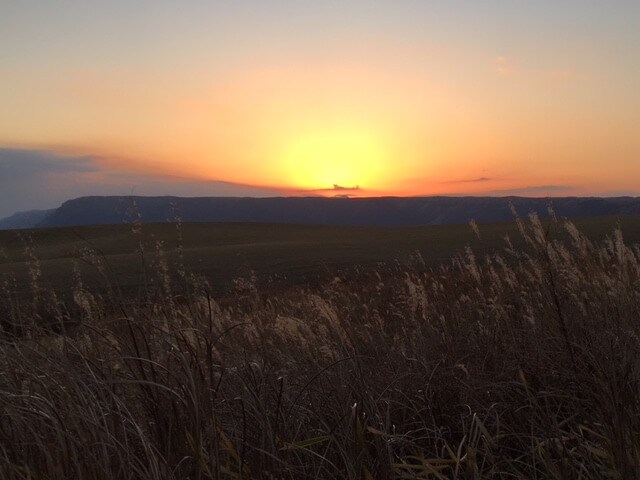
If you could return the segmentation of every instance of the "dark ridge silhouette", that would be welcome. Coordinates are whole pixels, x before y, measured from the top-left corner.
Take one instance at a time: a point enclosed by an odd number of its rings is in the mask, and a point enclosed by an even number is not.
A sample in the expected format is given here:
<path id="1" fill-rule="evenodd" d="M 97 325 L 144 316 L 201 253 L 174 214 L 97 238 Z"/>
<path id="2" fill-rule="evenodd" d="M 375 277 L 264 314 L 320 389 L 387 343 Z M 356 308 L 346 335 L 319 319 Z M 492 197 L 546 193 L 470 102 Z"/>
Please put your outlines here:
<path id="1" fill-rule="evenodd" d="M 53 208 L 52 210 L 33 210 L 14 213 L 10 216 L 0 220 L 0 230 L 22 229 L 31 228 L 39 224 L 45 217 L 53 212 Z"/>
<path id="2" fill-rule="evenodd" d="M 534 211 L 542 218 L 549 217 L 548 206 L 552 205 L 557 217 L 598 216 L 640 214 L 640 198 L 634 197 L 560 197 L 551 199 L 520 197 L 400 197 L 354 198 L 294 197 L 260 198 L 214 197 L 186 198 L 182 197 L 92 196 L 69 200 L 56 209 L 22 216 L 19 224 L 15 215 L 0 222 L 0 228 L 6 229 L 15 228 L 48 227 L 105 224 L 174 222 L 178 217 L 184 222 L 257 222 L 367 226 L 411 226 L 465 223 L 474 220 L 478 222 L 513 220 L 512 205 L 522 217 Z"/>

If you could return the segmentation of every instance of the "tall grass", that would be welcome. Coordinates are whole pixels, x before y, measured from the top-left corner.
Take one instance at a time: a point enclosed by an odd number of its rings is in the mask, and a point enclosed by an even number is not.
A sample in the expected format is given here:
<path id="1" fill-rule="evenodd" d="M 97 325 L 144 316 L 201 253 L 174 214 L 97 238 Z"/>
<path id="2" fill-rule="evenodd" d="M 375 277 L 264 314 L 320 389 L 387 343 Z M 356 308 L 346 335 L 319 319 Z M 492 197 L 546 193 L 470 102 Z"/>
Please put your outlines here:
<path id="1" fill-rule="evenodd" d="M 251 279 L 237 282 L 235 297 L 218 302 L 211 297 L 206 281 L 183 272 L 174 277 L 161 249 L 145 253 L 149 266 L 145 294 L 132 301 L 111 288 L 104 295 L 86 291 L 79 276 L 71 305 L 60 301 L 38 281 L 37 258 L 33 259 L 33 302 L 25 305 L 12 295 L 10 278 L 2 284 L 3 339 L 0 348 L 0 478 L 233 479 L 558 478 L 637 478 L 640 467 L 640 247 L 625 245 L 620 230 L 596 246 L 569 222 L 556 220 L 544 225 L 534 215 L 527 221 L 517 218 L 525 248 L 515 250 L 507 238 L 503 253 L 480 259 L 469 249 L 437 269 L 428 269 L 419 262 L 393 273 L 368 273 L 356 279 L 335 278 L 319 288 L 291 288 L 265 296 Z M 99 254 L 92 260 L 101 268 Z"/>

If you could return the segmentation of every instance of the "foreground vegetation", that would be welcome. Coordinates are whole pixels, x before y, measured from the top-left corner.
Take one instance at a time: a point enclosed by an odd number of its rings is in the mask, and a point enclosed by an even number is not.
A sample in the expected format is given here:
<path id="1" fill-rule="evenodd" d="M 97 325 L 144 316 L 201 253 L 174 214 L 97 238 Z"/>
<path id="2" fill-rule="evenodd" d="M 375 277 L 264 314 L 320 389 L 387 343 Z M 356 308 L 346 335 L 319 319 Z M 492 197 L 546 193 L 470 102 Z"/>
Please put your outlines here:
<path id="1" fill-rule="evenodd" d="M 62 302 L 56 293 L 43 285 L 39 259 L 28 253 L 30 302 L 23 301 L 11 276 L 5 274 L 0 305 L 3 329 L 0 350 L 0 478 L 233 479 L 558 478 L 636 478 L 640 465 L 640 247 L 625 244 L 621 230 L 616 229 L 603 241 L 594 243 L 570 222 L 556 220 L 544 225 L 535 217 L 517 222 L 519 241 L 506 239 L 501 253 L 479 256 L 470 248 L 441 266 L 432 268 L 417 255 L 410 265 L 331 279 L 317 287 L 292 287 L 265 294 L 252 277 L 233 282 L 233 296 L 216 302 L 206 278 L 199 277 L 158 250 L 148 255 L 146 286 L 134 301 L 111 284 L 104 256 L 87 250 L 84 260 L 104 276 L 105 294 L 86 288 L 79 270 L 73 281 L 73 302 Z"/>

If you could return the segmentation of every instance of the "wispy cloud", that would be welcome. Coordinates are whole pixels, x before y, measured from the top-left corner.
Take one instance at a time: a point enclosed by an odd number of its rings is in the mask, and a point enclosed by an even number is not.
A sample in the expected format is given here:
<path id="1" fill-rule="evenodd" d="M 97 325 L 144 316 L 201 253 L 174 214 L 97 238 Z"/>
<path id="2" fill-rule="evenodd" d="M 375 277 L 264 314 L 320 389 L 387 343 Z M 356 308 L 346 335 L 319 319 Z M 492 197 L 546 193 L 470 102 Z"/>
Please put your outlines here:
<path id="1" fill-rule="evenodd" d="M 538 185 L 536 186 L 516 187 L 516 188 L 500 190 L 494 190 L 488 193 L 495 195 L 523 195 L 546 196 L 552 195 L 561 192 L 568 192 L 575 189 L 571 186 L 553 185 Z"/>
<path id="2" fill-rule="evenodd" d="M 346 187 L 336 184 L 333 185 L 333 190 L 335 191 L 354 190 L 359 190 L 359 186 L 351 187 Z"/>
<path id="3" fill-rule="evenodd" d="M 453 180 L 449 180 L 441 182 L 440 183 L 450 184 L 471 183 L 479 183 L 492 181 L 494 179 L 487 177 L 480 177 L 476 178 L 468 179 Z"/>
<path id="4" fill-rule="evenodd" d="M 336 196 L 345 197 L 354 196 L 351 192 L 359 192 L 363 189 L 358 185 L 354 186 L 344 186 L 337 184 L 333 184 L 332 188 L 319 188 L 302 191 L 300 193 L 315 193 L 319 194 L 324 195 L 332 193 Z"/>
<path id="5" fill-rule="evenodd" d="M 61 156 L 51 152 L 40 150 L 28 150 L 0 148 L 0 185 L 35 176 L 42 176 L 52 174 L 85 173 L 92 172 L 96 172 L 100 170 L 95 163 L 96 159 L 88 156 L 76 157 L 71 157 Z"/>
<path id="6" fill-rule="evenodd" d="M 146 195 L 207 196 L 251 196 L 260 197 L 286 195 L 292 193 L 266 187 L 261 187 L 218 181 L 198 181 L 161 175 L 133 173 L 117 169 L 101 158 L 89 156 L 66 156 L 43 150 L 27 150 L 0 148 L 0 219 L 18 211 L 54 208 L 69 199 L 87 195 L 126 195 L 131 194 Z"/>
<path id="7" fill-rule="evenodd" d="M 99 172 L 95 159 L 90 157 L 73 157 L 61 156 L 47 151 L 37 150 L 25 150 L 2 148 L 0 152 L 0 217 L 4 217 L 19 210 L 41 209 L 54 207 L 66 199 L 67 191 L 71 194 L 75 188 L 80 187 L 84 182 L 86 177 Z"/>
<path id="8" fill-rule="evenodd" d="M 506 57 L 502 56 L 498 56 L 494 61 L 494 68 L 497 74 L 501 76 L 510 76 L 516 73 L 515 64 L 514 66 L 514 61 Z"/>

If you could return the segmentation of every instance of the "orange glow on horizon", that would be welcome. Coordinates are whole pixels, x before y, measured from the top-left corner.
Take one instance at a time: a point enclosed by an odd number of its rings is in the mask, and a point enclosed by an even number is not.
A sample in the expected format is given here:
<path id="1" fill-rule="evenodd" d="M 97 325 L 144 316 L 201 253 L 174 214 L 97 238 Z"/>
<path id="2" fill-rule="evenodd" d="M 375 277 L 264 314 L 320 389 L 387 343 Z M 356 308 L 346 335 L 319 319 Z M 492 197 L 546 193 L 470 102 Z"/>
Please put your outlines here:
<path id="1" fill-rule="evenodd" d="M 561 81 L 539 88 L 541 73 L 521 71 L 508 76 L 480 66 L 475 55 L 452 49 L 419 51 L 443 70 L 422 68 L 430 62 L 402 62 L 401 47 L 385 46 L 391 68 L 380 70 L 375 62 L 347 59 L 248 64 L 219 76 L 208 64 L 185 73 L 177 69 L 159 78 L 152 72 L 130 68 L 64 71 L 46 83 L 38 80 L 52 76 L 17 70 L 7 76 L 15 91 L 5 102 L 8 114 L 0 120 L 0 146 L 46 149 L 60 154 L 92 157 L 102 171 L 122 174 L 103 180 L 114 183 L 127 175 L 169 178 L 177 182 L 225 182 L 299 195 L 407 196 L 418 195 L 478 195 L 519 194 L 540 196 L 635 191 L 637 187 L 640 148 L 632 111 L 607 101 L 596 78 L 562 75 Z M 31 108 L 24 108 L 23 98 L 32 99 Z M 603 161 L 611 162 L 616 167 L 603 169 Z"/>

